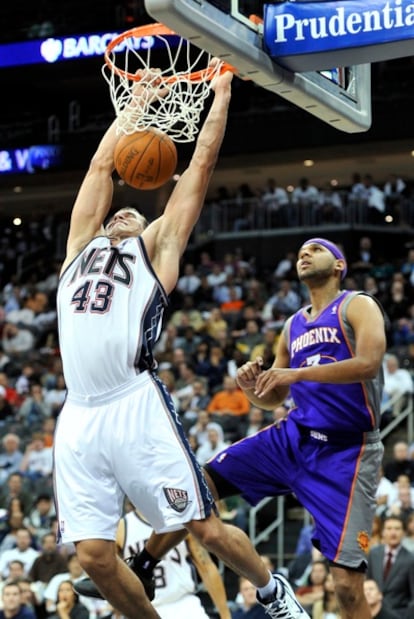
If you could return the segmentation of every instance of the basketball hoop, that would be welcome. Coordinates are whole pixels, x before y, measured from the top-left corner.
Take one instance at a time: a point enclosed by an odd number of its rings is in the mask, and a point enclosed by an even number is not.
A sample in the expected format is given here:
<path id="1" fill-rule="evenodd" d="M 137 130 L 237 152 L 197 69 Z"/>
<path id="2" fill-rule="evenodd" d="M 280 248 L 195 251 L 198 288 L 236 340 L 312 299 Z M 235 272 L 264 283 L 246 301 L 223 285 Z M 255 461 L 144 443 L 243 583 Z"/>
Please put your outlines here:
<path id="1" fill-rule="evenodd" d="M 198 124 L 205 100 L 209 95 L 213 78 L 226 70 L 236 71 L 233 67 L 221 61 L 212 64 L 213 55 L 199 48 L 159 22 L 147 25 L 133 28 L 117 36 L 107 46 L 104 57 L 105 63 L 102 69 L 103 76 L 109 85 L 111 98 L 117 116 L 119 132 L 129 134 L 155 127 L 166 133 L 176 142 L 190 142 L 194 140 L 199 129 Z"/>

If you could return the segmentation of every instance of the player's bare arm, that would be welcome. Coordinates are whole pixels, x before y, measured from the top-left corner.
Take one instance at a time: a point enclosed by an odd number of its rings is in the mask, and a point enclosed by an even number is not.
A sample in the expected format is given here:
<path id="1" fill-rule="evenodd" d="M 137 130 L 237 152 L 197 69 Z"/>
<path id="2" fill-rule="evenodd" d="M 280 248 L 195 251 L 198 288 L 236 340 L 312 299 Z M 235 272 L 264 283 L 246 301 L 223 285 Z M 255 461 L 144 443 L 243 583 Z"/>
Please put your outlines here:
<path id="1" fill-rule="evenodd" d="M 349 304 L 347 311 L 347 317 L 354 331 L 356 340 L 356 349 L 354 357 L 346 360 L 322 365 L 313 365 L 296 369 L 273 367 L 259 376 L 257 380 L 255 394 L 260 400 L 281 384 L 287 386 L 300 381 L 309 381 L 327 383 L 344 384 L 363 381 L 375 377 L 380 368 L 386 348 L 386 342 L 383 315 L 377 303 L 367 295 L 357 295 Z"/>
<path id="2" fill-rule="evenodd" d="M 217 77 L 212 87 L 215 93 L 209 113 L 200 132 L 190 164 L 177 183 L 169 199 L 162 217 L 156 223 L 156 227 L 150 225 L 142 235 L 155 270 L 168 294 L 173 289 L 177 280 L 179 259 L 182 255 L 187 245 L 189 237 L 199 217 L 203 205 L 209 182 L 217 160 L 219 151 L 224 135 L 227 119 L 228 107 L 230 102 L 232 73 L 227 72 Z"/>
<path id="3" fill-rule="evenodd" d="M 115 119 L 103 136 L 91 161 L 89 168 L 80 188 L 72 211 L 69 234 L 67 241 L 67 253 L 65 261 L 62 267 L 62 271 L 66 268 L 67 264 L 85 247 L 90 240 L 99 234 L 103 234 L 103 223 L 111 207 L 113 195 L 113 183 L 112 176 L 114 169 L 114 162 L 113 157 L 115 147 L 121 135 L 118 131 L 118 119 Z M 134 91 L 134 96 L 149 97 L 146 87 L 147 77 L 145 71 L 136 71 L 142 74 L 142 79 L 137 84 Z M 155 86 L 159 85 L 158 95 L 166 90 L 154 79 L 155 69 L 151 76 L 152 92 Z M 136 98 L 128 105 L 132 107 L 136 106 Z"/>
<path id="4" fill-rule="evenodd" d="M 91 161 L 89 168 L 78 193 L 72 212 L 66 250 L 66 258 L 61 270 L 64 270 L 69 262 L 83 249 L 90 240 L 100 233 L 103 233 L 102 225 L 112 203 L 113 189 L 112 173 L 114 168 L 113 163 L 113 153 L 118 137 L 116 131 L 116 121 L 114 121 L 104 135 Z"/>

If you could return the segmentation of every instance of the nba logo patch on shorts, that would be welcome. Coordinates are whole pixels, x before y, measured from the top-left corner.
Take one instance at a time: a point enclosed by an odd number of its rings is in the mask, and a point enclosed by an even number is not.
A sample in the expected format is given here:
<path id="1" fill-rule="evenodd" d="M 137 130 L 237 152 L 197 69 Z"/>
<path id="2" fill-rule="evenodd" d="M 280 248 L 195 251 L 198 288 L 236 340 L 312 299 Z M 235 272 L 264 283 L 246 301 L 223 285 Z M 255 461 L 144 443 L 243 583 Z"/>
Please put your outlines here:
<path id="1" fill-rule="evenodd" d="M 166 498 L 171 508 L 180 513 L 184 512 L 187 507 L 189 503 L 189 500 L 187 491 L 181 489 L 169 488 L 164 488 L 163 490 Z"/>

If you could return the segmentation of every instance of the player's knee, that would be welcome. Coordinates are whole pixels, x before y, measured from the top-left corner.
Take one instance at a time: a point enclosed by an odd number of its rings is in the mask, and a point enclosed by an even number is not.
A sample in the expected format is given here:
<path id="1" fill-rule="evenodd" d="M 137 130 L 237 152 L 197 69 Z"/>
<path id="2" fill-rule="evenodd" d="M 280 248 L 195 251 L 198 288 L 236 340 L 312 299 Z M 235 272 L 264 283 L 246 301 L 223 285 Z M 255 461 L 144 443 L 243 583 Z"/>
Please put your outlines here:
<path id="1" fill-rule="evenodd" d="M 218 518 L 215 517 L 211 517 L 201 521 L 193 521 L 188 529 L 200 542 L 205 547 L 210 550 L 214 551 L 214 549 L 219 547 L 223 542 L 223 537 L 224 539 L 222 528 L 224 526 Z"/>
<path id="2" fill-rule="evenodd" d="M 97 574 L 113 570 L 116 559 L 116 555 L 114 551 L 113 546 L 102 540 L 85 540 L 76 544 L 76 550 L 80 565 L 86 573 L 92 577 Z"/>

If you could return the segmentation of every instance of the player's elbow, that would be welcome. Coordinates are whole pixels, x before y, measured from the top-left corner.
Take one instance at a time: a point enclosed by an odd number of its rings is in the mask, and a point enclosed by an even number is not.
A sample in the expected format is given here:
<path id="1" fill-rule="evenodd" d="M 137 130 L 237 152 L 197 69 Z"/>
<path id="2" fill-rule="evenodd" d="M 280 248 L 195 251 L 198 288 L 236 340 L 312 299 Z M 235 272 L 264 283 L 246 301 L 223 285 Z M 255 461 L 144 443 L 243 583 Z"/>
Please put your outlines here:
<path id="1" fill-rule="evenodd" d="M 207 140 L 201 139 L 198 143 L 191 162 L 193 168 L 197 169 L 199 174 L 206 176 L 206 181 L 209 179 L 215 167 L 218 157 L 217 149 L 212 146 Z"/>
<path id="2" fill-rule="evenodd" d="M 96 153 L 92 158 L 90 162 L 89 166 L 88 175 L 111 175 L 114 169 L 114 163 L 112 154 L 104 153 Z"/>
<path id="3" fill-rule="evenodd" d="M 381 359 L 362 358 L 361 361 L 360 372 L 362 377 L 366 380 L 373 379 L 377 376 L 381 366 Z"/>

